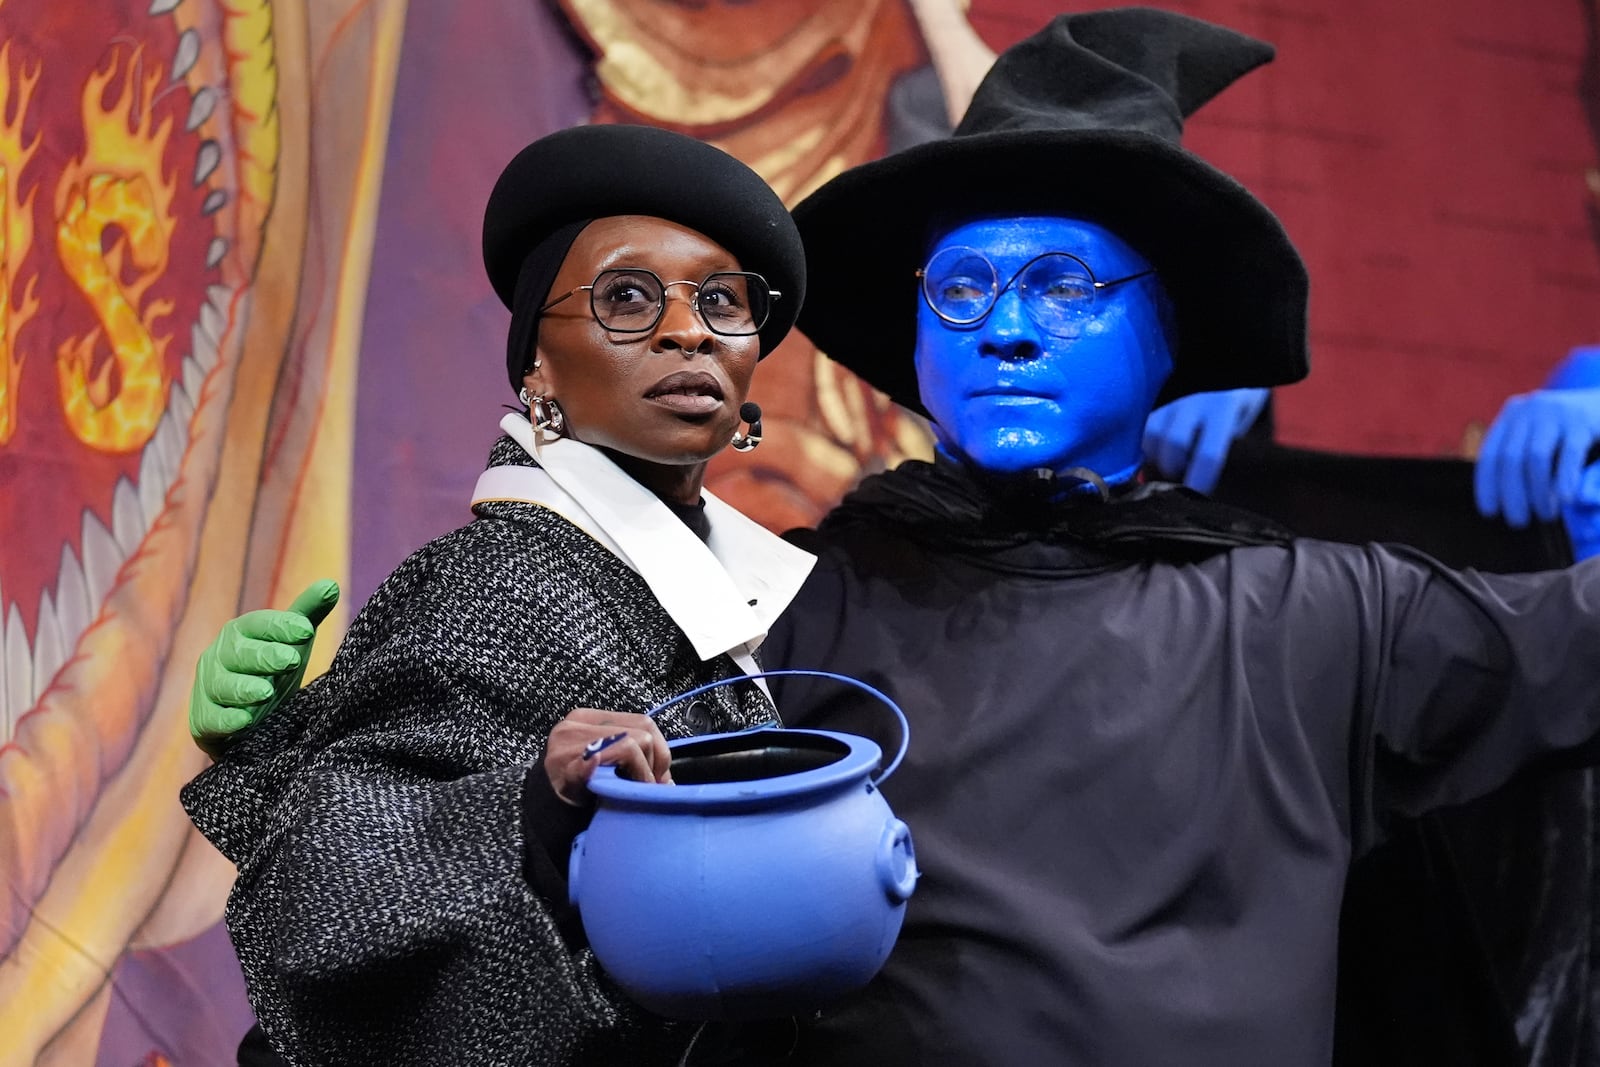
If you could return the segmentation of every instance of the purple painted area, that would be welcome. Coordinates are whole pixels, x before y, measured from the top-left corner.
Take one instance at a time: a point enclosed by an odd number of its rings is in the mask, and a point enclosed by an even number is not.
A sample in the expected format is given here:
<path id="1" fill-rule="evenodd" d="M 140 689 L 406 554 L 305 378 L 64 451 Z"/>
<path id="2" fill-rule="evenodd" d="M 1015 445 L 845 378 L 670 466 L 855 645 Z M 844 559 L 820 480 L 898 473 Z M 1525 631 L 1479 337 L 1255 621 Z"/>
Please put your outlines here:
<path id="1" fill-rule="evenodd" d="M 518 149 L 537 137 L 588 119 L 587 56 L 558 13 L 541 0 L 478 0 L 459 4 L 412 4 L 409 8 L 393 112 L 361 351 L 354 450 L 352 566 L 347 602 L 357 608 L 400 561 L 428 539 L 467 521 L 470 492 L 496 435 L 503 404 L 515 402 L 504 376 L 505 331 L 509 318 L 486 281 L 480 259 L 481 212 L 495 177 Z"/>
<path id="2" fill-rule="evenodd" d="M 174 1067 L 213 1067 L 234 1063 L 240 1039 L 254 1022 L 245 999 L 243 978 L 225 928 L 220 922 L 191 941 L 165 948 L 126 952 L 112 974 L 113 992 L 101 1035 L 96 1067 L 130 1067 L 147 1062 L 150 1053 L 159 1053 Z"/>

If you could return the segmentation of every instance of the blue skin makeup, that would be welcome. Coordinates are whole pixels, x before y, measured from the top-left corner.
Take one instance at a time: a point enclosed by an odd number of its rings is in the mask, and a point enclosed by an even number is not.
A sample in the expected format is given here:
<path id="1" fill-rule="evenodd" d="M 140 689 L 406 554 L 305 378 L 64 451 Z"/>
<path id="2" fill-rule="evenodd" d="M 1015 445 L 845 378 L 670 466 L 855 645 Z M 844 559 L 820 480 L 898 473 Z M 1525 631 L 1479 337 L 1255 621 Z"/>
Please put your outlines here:
<path id="1" fill-rule="evenodd" d="M 1565 523 L 1575 559 L 1582 560 L 1600 555 L 1600 461 L 1577 470 L 1600 437 L 1600 346 L 1578 346 L 1553 370 L 1540 390 L 1508 400 L 1487 435 L 1475 467 L 1478 507 L 1487 516 L 1503 515 L 1508 523 L 1521 528 L 1532 518 L 1552 519 L 1558 512 Z M 1569 467 L 1573 470 L 1564 486 L 1560 471 Z"/>
<path id="2" fill-rule="evenodd" d="M 1132 479 L 1141 464 L 1144 422 L 1172 368 L 1169 303 L 1157 277 L 1152 275 L 1098 291 L 1090 315 L 1069 338 L 1044 330 L 1026 310 L 1016 284 L 1002 292 L 986 319 L 965 327 L 940 319 L 919 292 L 915 361 L 921 398 L 934 421 L 937 444 L 944 453 L 993 473 L 1008 474 L 1047 468 L 1058 472 L 1085 466 L 1111 484 Z M 1094 223 L 1062 217 L 1013 217 L 964 223 L 951 228 L 931 243 L 928 258 L 957 245 L 976 249 L 991 261 L 1002 286 L 1033 258 L 1047 252 L 1068 252 L 1086 262 L 1100 282 L 1120 279 L 1151 269 L 1147 261 L 1113 233 Z"/>

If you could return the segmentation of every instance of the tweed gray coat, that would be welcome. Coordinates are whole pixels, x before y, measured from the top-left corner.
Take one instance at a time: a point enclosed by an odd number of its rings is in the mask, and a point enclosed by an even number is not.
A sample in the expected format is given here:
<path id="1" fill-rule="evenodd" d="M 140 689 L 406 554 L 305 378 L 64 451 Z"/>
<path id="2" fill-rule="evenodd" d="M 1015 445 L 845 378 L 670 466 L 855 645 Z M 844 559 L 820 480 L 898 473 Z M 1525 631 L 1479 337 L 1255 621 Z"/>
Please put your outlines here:
<path id="1" fill-rule="evenodd" d="M 380 1063 L 500 1065 L 675 1062 L 691 1039 L 692 1027 L 657 1020 L 630 1004 L 600 971 L 591 953 L 562 939 L 553 911 L 523 877 L 520 795 L 526 769 L 541 760 L 549 730 L 575 706 L 641 711 L 696 684 L 741 673 L 726 655 L 703 663 L 636 573 L 555 512 L 519 502 L 479 504 L 475 521 L 422 547 L 389 577 L 354 621 L 329 671 L 237 740 L 220 761 L 183 789 L 182 801 L 201 832 L 239 868 L 226 913 L 256 1013 L 275 1046 L 297 1065 Z M 661 714 L 660 727 L 669 738 L 710 730 L 739 729 L 772 717 L 772 706 L 752 683 L 712 691 L 690 729 L 680 705 Z M 639 922 L 670 922 L 640 886 Z M 502 438 L 490 462 L 526 462 L 516 445 Z"/>

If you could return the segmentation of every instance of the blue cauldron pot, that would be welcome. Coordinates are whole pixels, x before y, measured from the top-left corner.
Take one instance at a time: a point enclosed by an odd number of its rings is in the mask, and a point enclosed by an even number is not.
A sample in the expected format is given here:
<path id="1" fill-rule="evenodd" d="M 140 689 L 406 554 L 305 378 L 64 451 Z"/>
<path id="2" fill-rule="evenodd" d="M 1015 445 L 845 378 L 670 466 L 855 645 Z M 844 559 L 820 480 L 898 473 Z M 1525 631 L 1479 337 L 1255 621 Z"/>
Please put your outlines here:
<path id="1" fill-rule="evenodd" d="M 683 1019 L 747 1019 L 804 1013 L 865 985 L 880 969 L 896 941 L 918 875 L 909 830 L 893 814 L 876 785 L 897 767 L 906 745 L 885 773 L 874 780 L 882 752 L 874 742 L 849 733 L 769 728 L 671 741 L 673 786 L 621 779 L 610 766 L 598 768 L 589 783 L 598 803 L 592 822 L 573 844 L 568 888 L 598 962 L 629 996 L 656 1014 Z M 900 714 L 888 699 L 853 679 L 842 679 L 876 694 Z"/>

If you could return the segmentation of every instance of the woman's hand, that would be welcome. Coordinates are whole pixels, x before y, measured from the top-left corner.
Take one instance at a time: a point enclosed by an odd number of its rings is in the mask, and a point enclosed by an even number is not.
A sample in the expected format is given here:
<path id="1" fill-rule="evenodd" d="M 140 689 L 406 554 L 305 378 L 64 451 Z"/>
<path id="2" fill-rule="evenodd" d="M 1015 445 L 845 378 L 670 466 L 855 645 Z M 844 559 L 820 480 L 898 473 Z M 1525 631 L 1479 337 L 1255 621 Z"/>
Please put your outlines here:
<path id="1" fill-rule="evenodd" d="M 544 759 L 544 768 L 557 795 L 565 802 L 577 806 L 587 802 L 587 784 L 596 767 L 603 765 L 616 766 L 618 775 L 633 780 L 671 784 L 670 768 L 671 756 L 666 739 L 654 721 L 645 715 L 576 707 L 551 730 Z"/>

